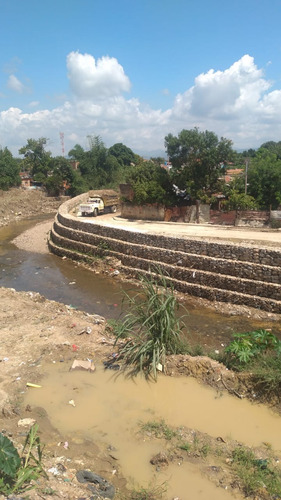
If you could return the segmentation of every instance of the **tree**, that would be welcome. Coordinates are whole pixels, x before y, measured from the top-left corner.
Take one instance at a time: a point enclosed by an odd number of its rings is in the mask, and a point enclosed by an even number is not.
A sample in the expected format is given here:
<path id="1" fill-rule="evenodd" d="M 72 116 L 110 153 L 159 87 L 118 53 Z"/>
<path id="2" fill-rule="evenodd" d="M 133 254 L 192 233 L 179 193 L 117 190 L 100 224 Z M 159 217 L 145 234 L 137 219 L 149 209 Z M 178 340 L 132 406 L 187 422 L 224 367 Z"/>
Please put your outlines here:
<path id="1" fill-rule="evenodd" d="M 137 165 L 130 170 L 127 175 L 126 180 L 131 185 L 134 192 L 134 197 L 132 202 L 139 205 L 149 203 L 158 203 L 167 206 L 174 204 L 175 196 L 171 179 L 167 171 L 166 170 L 150 161 L 147 161 Z"/>
<path id="2" fill-rule="evenodd" d="M 132 163 L 135 163 L 136 161 L 135 155 L 132 150 L 123 144 L 121 143 L 116 143 L 108 149 L 108 153 L 116 158 L 119 164 L 121 165 L 128 166 Z"/>
<path id="3" fill-rule="evenodd" d="M 150 160 L 156 164 L 160 166 L 161 165 L 165 163 L 165 159 L 162 157 L 151 157 Z"/>
<path id="4" fill-rule="evenodd" d="M 276 154 L 277 158 L 280 159 L 281 159 L 281 141 L 277 142 L 273 141 L 269 141 L 262 144 L 259 149 L 266 149 L 270 152 Z"/>
<path id="5" fill-rule="evenodd" d="M 47 192 L 50 196 L 58 196 L 63 193 L 67 191 L 73 183 L 74 179 L 74 172 L 68 160 L 62 156 L 58 156 L 50 160 L 51 174 L 46 178 L 42 180 L 43 184 L 46 188 Z"/>
<path id="6" fill-rule="evenodd" d="M 19 186 L 21 183 L 21 179 L 19 175 L 20 169 L 19 163 L 13 157 L 12 153 L 5 147 L 4 149 L 0 148 L 0 189 L 4 190 L 8 190 L 10 188 L 14 186 Z"/>
<path id="7" fill-rule="evenodd" d="M 227 201 L 222 202 L 222 204 L 225 209 L 232 210 L 256 210 L 258 209 L 258 205 L 256 201 L 253 197 L 248 195 L 244 193 L 240 193 L 236 191 L 233 189 L 230 193 Z"/>
<path id="8" fill-rule="evenodd" d="M 77 161 L 81 161 L 84 157 L 85 156 L 85 152 L 83 148 L 83 147 L 78 144 L 76 144 L 73 149 L 70 150 L 68 154 L 69 157 L 72 158 Z"/>
<path id="9" fill-rule="evenodd" d="M 219 139 L 215 133 L 207 130 L 203 132 L 199 132 L 198 127 L 191 130 L 182 130 L 176 137 L 169 133 L 165 138 L 165 146 L 172 165 L 172 173 L 175 182 L 179 188 L 183 189 L 187 188 L 193 198 L 196 198 L 200 191 L 211 193 L 215 191 L 218 179 L 224 173 L 225 167 L 225 162 L 229 161 L 233 158 L 232 142 L 224 138 Z"/>
<path id="10" fill-rule="evenodd" d="M 271 205 L 274 210 L 281 204 L 281 159 L 278 159 L 277 155 L 269 151 L 268 149 L 260 148 L 257 153 L 255 158 L 253 158 L 250 162 L 248 170 L 248 194 L 254 197 L 262 209 L 269 209 Z"/>
<path id="11" fill-rule="evenodd" d="M 35 180 L 41 181 L 48 176 L 50 168 L 50 161 L 51 153 L 45 151 L 45 147 L 47 143 L 47 139 L 43 137 L 36 140 L 31 138 L 27 140 L 27 144 L 19 149 L 19 154 L 24 155 L 25 160 L 24 161 L 25 169 L 29 171 Z"/>

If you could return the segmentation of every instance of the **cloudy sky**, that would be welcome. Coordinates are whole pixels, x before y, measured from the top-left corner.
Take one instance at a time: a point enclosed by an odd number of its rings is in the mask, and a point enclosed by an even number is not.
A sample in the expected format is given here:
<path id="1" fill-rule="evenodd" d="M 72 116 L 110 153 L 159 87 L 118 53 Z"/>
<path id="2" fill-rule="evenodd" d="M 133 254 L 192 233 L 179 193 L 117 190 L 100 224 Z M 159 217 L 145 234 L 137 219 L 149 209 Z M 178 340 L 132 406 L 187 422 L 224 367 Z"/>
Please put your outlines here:
<path id="1" fill-rule="evenodd" d="M 121 141 L 136 152 L 148 156 L 164 152 L 165 135 L 198 126 L 201 131 L 207 129 L 232 140 L 236 149 L 254 148 L 269 140 L 281 141 L 281 0 L 45 0 L 0 0 L 0 147 L 7 147 L 16 155 L 28 138 L 49 138 L 48 148 L 55 155 L 62 153 L 60 133 L 64 134 L 65 155 L 76 143 L 88 148 L 88 135 L 100 135 L 108 147 Z"/>

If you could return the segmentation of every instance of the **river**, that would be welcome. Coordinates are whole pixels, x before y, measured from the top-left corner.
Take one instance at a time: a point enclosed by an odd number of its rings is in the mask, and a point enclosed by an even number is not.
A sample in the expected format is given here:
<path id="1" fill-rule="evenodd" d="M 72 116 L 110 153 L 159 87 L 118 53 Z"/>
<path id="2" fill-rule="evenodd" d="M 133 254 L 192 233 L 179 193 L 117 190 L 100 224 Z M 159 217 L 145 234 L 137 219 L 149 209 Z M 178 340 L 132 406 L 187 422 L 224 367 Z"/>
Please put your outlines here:
<path id="1" fill-rule="evenodd" d="M 148 485 L 155 480 L 155 472 L 149 462 L 151 456 L 159 451 L 159 442 L 139 438 L 137 434 L 139 423 L 162 418 L 170 425 L 197 429 L 214 437 L 221 436 L 226 439 L 231 437 L 251 446 L 257 446 L 266 440 L 276 451 L 281 449 L 280 430 L 280 417 L 261 405 L 254 405 L 225 394 L 221 395 L 192 379 L 160 376 L 158 383 L 149 383 L 143 379 L 129 380 L 121 375 L 117 377 L 98 366 L 95 374 L 70 372 L 68 362 L 47 365 L 43 367 L 42 387 L 40 391 L 28 391 L 25 397 L 26 403 L 46 409 L 51 422 L 72 446 L 80 440 L 84 446 L 89 441 L 113 446 L 118 463 L 129 484 Z M 123 284 L 107 276 L 97 275 L 68 260 L 61 259 L 51 254 L 43 254 L 21 250 L 12 241 L 17 235 L 45 219 L 43 217 L 14 224 L 0 229 L 0 286 L 10 287 L 21 290 L 38 292 L 50 299 L 68 304 L 91 313 L 96 313 L 113 319 L 120 315 L 124 288 L 133 288 L 129 283 Z M 270 327 L 277 332 L 279 327 L 275 324 L 254 321 L 250 318 L 223 315 L 201 307 L 196 307 L 195 302 L 187 300 L 185 304 L 189 312 L 186 322 L 188 334 L 194 342 L 217 346 L 225 343 L 233 331 L 245 331 L 258 327 Z M 203 476 L 197 464 L 185 462 L 170 464 L 168 469 L 157 474 L 157 482 L 166 483 L 167 489 L 165 499 L 178 498 L 182 500 L 229 500 L 233 498 L 229 491 L 217 487 Z M 66 403 L 75 399 L 75 408 Z"/>
<path id="2" fill-rule="evenodd" d="M 18 235 L 40 222 L 50 219 L 49 215 L 25 220 L 0 228 L 0 286 L 14 288 L 18 291 L 31 291 L 38 292 L 49 299 L 64 303 L 93 314 L 98 314 L 108 319 L 115 319 L 120 316 L 122 308 L 123 290 L 129 291 L 135 288 L 129 283 L 123 283 L 107 275 L 96 274 L 67 259 L 64 260 L 52 254 L 31 252 L 20 249 L 12 242 Z M 277 322 L 259 321 L 237 315 L 226 315 L 198 305 L 192 297 L 182 303 L 188 312 L 186 319 L 186 331 L 192 343 L 196 343 L 212 347 L 225 343 L 230 339 L 233 332 L 243 332 L 259 328 L 271 328 L 273 333 L 281 335 L 281 326 Z"/>

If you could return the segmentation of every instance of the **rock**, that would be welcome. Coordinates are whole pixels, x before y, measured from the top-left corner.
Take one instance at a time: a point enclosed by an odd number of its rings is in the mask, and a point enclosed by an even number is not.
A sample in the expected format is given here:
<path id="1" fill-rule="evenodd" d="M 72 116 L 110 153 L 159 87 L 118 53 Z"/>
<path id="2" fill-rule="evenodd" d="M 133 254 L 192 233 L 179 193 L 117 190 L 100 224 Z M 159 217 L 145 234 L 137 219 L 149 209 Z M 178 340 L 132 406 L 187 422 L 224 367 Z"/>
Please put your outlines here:
<path id="1" fill-rule="evenodd" d="M 153 465 L 161 466 L 161 467 L 170 465 L 169 464 L 169 461 L 167 456 L 165 453 L 161 452 L 155 455 L 155 456 L 151 458 L 150 463 Z"/>

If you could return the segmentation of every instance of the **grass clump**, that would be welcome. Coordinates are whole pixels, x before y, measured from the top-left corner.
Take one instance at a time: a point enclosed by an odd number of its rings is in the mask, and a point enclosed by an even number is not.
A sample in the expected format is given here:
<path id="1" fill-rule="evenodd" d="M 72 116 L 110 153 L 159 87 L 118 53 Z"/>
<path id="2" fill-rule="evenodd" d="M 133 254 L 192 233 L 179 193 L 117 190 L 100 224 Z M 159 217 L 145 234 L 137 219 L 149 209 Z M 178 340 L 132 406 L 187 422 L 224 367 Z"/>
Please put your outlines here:
<path id="1" fill-rule="evenodd" d="M 232 451 L 232 459 L 233 461 L 232 466 L 236 474 L 241 482 L 241 486 L 246 496 L 263 494 L 262 498 L 276 499 L 281 497 L 281 471 L 271 463 L 270 459 L 257 459 L 252 450 L 242 447 L 238 447 Z"/>
<path id="2" fill-rule="evenodd" d="M 38 434 L 38 425 L 34 424 L 31 428 L 26 438 L 21 456 L 19 454 L 12 441 L 1 433 L 0 434 L 0 493 L 7 495 L 18 493 L 20 494 L 34 488 L 32 481 L 36 481 L 42 473 L 47 479 L 47 475 L 43 469 L 42 464 L 42 452 L 43 452 Z"/>
<path id="3" fill-rule="evenodd" d="M 130 493 L 129 500 L 158 500 L 162 499 L 166 489 L 165 485 L 159 485 L 157 486 L 145 488 L 140 487 L 142 488 L 135 489 Z"/>
<path id="4" fill-rule="evenodd" d="M 126 366 L 131 368 L 132 373 L 144 372 L 146 376 L 152 376 L 155 380 L 157 377 L 157 369 L 164 369 L 166 356 L 168 354 L 176 354 L 189 352 L 189 347 L 182 334 L 182 330 L 184 326 L 183 317 L 178 317 L 177 313 L 179 306 L 175 296 L 174 290 L 162 273 L 158 270 L 156 278 L 141 276 L 140 279 L 142 287 L 141 291 L 133 296 L 131 296 L 125 292 L 125 301 L 128 311 L 124 316 L 115 331 L 117 337 L 116 342 L 123 338 L 127 339 L 123 345 L 119 348 L 119 354 L 123 359 Z"/>
<path id="5" fill-rule="evenodd" d="M 141 424 L 140 427 L 143 432 L 151 433 L 154 437 L 159 438 L 163 438 L 167 440 L 171 440 L 173 438 L 177 436 L 177 432 L 175 431 L 166 424 L 164 420 L 159 420 L 161 421 L 151 421 L 144 423 Z"/>

